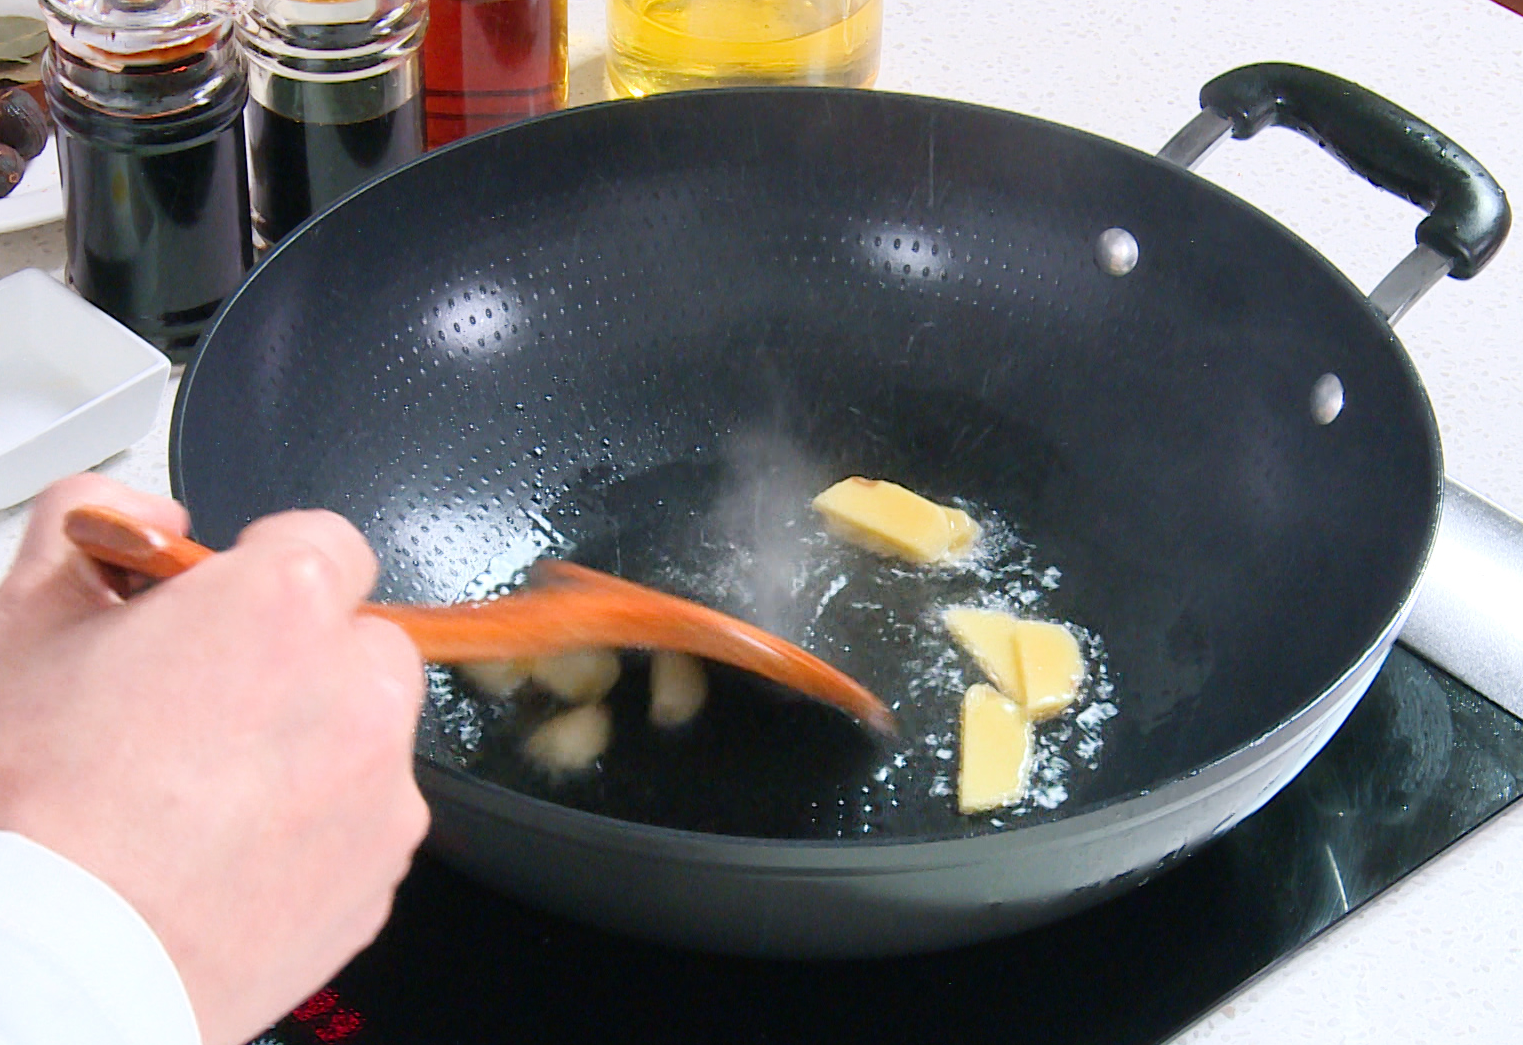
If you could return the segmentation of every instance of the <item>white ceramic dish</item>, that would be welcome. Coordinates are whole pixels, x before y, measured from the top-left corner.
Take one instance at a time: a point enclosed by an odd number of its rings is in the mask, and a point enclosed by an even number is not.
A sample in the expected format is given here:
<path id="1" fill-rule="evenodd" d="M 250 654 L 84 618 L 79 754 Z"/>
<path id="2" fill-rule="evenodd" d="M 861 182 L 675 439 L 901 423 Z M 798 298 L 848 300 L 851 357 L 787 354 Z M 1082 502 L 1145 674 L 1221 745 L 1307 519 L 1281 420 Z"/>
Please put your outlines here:
<path id="1" fill-rule="evenodd" d="M 55 140 L 50 138 L 43 152 L 29 162 L 21 182 L 6 196 L 0 199 L 0 234 L 61 220 L 64 215 L 64 203 Z"/>
<path id="2" fill-rule="evenodd" d="M 95 465 L 132 444 L 150 431 L 170 372 L 169 360 L 151 345 L 38 269 L 26 269 L 0 280 L 0 507 L 7 507 L 31 497 L 50 482 Z"/>

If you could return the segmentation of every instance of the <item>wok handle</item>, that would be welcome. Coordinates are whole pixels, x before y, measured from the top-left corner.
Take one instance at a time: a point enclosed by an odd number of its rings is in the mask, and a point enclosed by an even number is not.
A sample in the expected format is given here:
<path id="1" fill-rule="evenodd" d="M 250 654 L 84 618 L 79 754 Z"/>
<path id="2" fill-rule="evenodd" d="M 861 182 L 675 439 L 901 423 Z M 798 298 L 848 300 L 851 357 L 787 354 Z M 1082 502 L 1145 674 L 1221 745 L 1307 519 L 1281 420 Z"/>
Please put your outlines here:
<path id="1" fill-rule="evenodd" d="M 1268 125 L 1288 127 L 1313 140 L 1374 185 L 1402 197 L 1429 213 L 1417 226 L 1416 241 L 1450 262 L 1448 273 L 1458 279 L 1470 279 L 1493 257 L 1509 231 L 1512 213 L 1504 192 L 1481 164 L 1445 135 L 1399 106 L 1358 85 L 1318 70 L 1286 63 L 1262 63 L 1241 67 L 1210 80 L 1200 91 L 1201 107 L 1230 122 L 1233 137 L 1246 140 Z"/>

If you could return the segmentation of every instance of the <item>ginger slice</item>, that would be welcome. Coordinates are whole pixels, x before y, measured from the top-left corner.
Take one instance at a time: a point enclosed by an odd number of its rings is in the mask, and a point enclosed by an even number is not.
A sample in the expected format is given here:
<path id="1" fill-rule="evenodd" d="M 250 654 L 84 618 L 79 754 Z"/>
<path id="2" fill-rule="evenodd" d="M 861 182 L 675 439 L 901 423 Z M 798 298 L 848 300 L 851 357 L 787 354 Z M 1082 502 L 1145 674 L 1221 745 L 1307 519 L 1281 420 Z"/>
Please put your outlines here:
<path id="1" fill-rule="evenodd" d="M 972 548 L 982 531 L 976 522 L 960 509 L 939 505 L 897 484 L 888 481 L 852 476 L 831 486 L 814 498 L 811 505 L 825 517 L 827 530 L 843 540 L 876 553 L 925 564 L 959 558 Z"/>
<path id="2" fill-rule="evenodd" d="M 1015 632 L 1021 675 L 1021 701 L 1029 717 L 1036 722 L 1058 716 L 1073 703 L 1084 674 L 1083 660 L 1077 641 L 1068 628 L 1056 623 L 1017 620 Z"/>
<path id="3" fill-rule="evenodd" d="M 536 683 L 563 701 L 581 704 L 601 701 L 618 681 L 621 669 L 618 653 L 608 649 L 587 649 L 551 656 L 536 657 L 530 662 L 529 675 Z"/>
<path id="4" fill-rule="evenodd" d="M 1075 636 L 1061 624 L 1023 620 L 1003 611 L 958 607 L 945 611 L 942 618 L 956 641 L 969 653 L 999 691 L 1020 703 L 1032 721 L 1041 721 L 1058 715 L 1073 703 L 1084 674 L 1083 660 Z"/>
<path id="5" fill-rule="evenodd" d="M 1005 612 L 967 607 L 955 607 L 944 612 L 943 619 L 954 639 L 974 660 L 998 690 L 1012 699 L 1020 700 L 1022 695 L 1020 662 L 1018 658 L 1015 627 L 1019 619 Z"/>
<path id="6" fill-rule="evenodd" d="M 686 724 L 700 711 L 706 700 L 707 692 L 707 677 L 701 663 L 697 658 L 678 652 L 658 650 L 651 653 L 650 686 L 650 719 L 655 725 L 666 728 L 674 728 Z"/>
<path id="7" fill-rule="evenodd" d="M 503 660 L 461 663 L 457 667 L 463 677 L 493 699 L 504 700 L 513 696 L 529 678 L 529 663 L 522 660 Z"/>
<path id="8" fill-rule="evenodd" d="M 1025 795 L 1034 745 L 1032 725 L 1018 704 L 987 684 L 977 682 L 966 691 L 961 708 L 961 748 L 958 785 L 958 808 L 964 815 L 1015 804 Z"/>
<path id="9" fill-rule="evenodd" d="M 559 714 L 541 724 L 524 742 L 524 752 L 543 768 L 554 774 L 579 772 L 591 768 L 610 743 L 612 728 L 612 712 L 605 704 L 585 704 Z"/>

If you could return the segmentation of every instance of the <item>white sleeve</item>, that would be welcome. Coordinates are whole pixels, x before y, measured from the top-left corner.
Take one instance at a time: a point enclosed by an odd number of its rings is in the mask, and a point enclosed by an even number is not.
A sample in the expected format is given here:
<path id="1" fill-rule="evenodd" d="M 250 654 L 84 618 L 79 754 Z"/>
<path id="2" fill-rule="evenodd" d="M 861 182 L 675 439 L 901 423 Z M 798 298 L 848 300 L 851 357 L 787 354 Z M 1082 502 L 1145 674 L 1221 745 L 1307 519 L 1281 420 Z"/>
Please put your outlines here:
<path id="1" fill-rule="evenodd" d="M 140 915 L 116 891 L 72 862 L 16 833 L 0 831 L 0 1045 L 202 1045 L 197 1024 L 182 982 L 161 942 Z"/>

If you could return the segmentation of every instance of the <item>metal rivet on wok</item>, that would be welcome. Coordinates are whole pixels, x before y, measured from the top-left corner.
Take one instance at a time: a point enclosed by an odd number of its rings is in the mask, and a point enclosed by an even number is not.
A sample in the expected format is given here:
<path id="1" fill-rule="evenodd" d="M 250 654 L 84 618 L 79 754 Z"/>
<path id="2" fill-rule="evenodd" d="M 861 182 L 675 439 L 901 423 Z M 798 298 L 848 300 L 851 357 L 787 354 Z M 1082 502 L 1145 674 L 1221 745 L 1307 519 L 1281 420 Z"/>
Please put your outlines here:
<path id="1" fill-rule="evenodd" d="M 1344 389 L 1340 379 L 1332 373 L 1325 373 L 1313 385 L 1310 400 L 1312 418 L 1317 424 L 1328 425 L 1339 416 L 1344 405 Z"/>
<path id="2" fill-rule="evenodd" d="M 1126 230 L 1118 227 L 1113 227 L 1102 232 L 1097 238 L 1095 245 L 1095 259 L 1101 270 L 1112 276 L 1124 276 L 1134 269 L 1139 259 L 1139 246 L 1134 236 Z"/>

